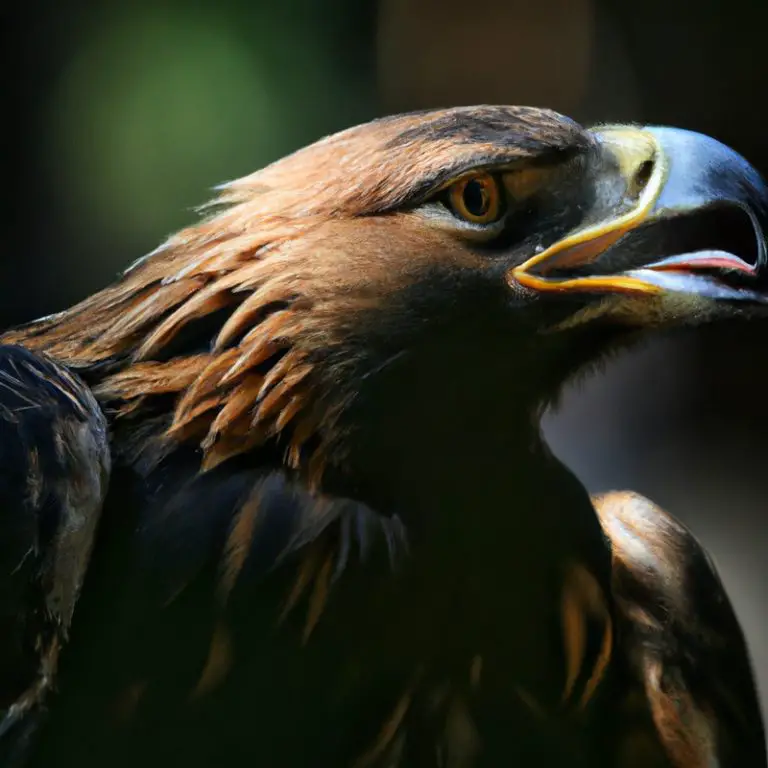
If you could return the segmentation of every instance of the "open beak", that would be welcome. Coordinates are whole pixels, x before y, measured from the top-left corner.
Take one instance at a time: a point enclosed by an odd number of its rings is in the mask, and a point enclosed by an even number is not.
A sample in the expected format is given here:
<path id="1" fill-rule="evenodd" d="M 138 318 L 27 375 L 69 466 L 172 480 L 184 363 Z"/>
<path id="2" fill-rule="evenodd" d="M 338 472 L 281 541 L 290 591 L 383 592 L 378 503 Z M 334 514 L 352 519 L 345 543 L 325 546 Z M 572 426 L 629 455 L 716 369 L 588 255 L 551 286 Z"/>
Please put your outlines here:
<path id="1" fill-rule="evenodd" d="M 510 271 L 510 280 L 542 294 L 554 292 L 656 294 L 667 292 L 680 292 L 718 299 L 768 302 L 768 292 L 759 290 L 760 279 L 768 269 L 765 234 L 768 229 L 768 188 L 754 168 L 736 152 L 706 135 L 673 128 L 610 126 L 593 132 L 609 165 L 615 195 L 612 203 L 598 210 L 593 220 Z M 598 186 L 596 195 L 605 197 L 604 190 Z"/>

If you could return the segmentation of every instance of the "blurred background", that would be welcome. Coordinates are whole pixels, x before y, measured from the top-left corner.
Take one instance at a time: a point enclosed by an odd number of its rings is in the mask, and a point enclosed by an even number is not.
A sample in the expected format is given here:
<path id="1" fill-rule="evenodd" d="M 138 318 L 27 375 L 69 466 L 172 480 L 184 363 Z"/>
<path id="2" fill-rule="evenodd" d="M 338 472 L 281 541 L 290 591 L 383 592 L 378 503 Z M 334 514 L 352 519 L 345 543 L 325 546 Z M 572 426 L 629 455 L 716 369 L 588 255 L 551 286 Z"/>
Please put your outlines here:
<path id="1" fill-rule="evenodd" d="M 762 117 L 768 85 L 765 33 L 768 5 L 757 0 L 479 0 L 311 0 L 190 2 L 186 0 L 73 0 L 13 4 L 2 11 L 7 61 L 4 158 L 4 245 L 0 261 L 0 328 L 58 310 L 108 283 L 121 269 L 195 216 L 190 208 L 207 200 L 212 185 L 244 174 L 320 136 L 385 113 L 434 106 L 480 103 L 526 104 L 552 107 L 585 123 L 626 120 L 671 124 L 704 131 L 737 148 L 768 176 L 768 137 Z M 714 329 L 673 336 L 629 353 L 566 397 L 560 410 L 545 419 L 552 446 L 593 491 L 628 487 L 646 494 L 684 520 L 713 552 L 750 640 L 768 711 L 768 411 L 761 404 L 768 391 L 768 341 L 763 330 L 741 330 L 740 336 Z"/>

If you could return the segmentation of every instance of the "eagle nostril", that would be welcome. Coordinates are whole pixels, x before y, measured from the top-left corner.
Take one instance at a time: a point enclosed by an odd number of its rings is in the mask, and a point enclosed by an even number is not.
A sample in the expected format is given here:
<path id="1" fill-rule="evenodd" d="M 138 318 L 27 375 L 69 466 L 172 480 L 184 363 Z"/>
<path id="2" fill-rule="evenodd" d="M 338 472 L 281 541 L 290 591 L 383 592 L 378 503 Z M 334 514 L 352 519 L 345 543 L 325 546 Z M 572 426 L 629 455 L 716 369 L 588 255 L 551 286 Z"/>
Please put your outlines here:
<path id="1" fill-rule="evenodd" d="M 644 160 L 638 167 L 629 182 L 627 192 L 628 196 L 634 199 L 640 195 L 646 187 L 650 179 L 654 169 L 654 164 L 653 160 Z"/>

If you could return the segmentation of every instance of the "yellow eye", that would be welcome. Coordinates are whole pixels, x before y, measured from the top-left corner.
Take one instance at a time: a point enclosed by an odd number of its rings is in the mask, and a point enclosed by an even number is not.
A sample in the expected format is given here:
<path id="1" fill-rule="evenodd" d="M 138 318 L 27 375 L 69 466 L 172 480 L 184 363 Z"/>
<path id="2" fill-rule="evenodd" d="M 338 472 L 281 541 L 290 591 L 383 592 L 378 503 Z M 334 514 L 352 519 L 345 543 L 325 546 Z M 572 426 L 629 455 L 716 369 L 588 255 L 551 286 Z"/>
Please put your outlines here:
<path id="1" fill-rule="evenodd" d="M 493 175 L 486 173 L 479 173 L 460 180 L 450 187 L 448 196 L 451 208 L 456 215 L 471 223 L 478 224 L 489 224 L 498 220 L 502 211 L 502 191 L 500 183 Z"/>

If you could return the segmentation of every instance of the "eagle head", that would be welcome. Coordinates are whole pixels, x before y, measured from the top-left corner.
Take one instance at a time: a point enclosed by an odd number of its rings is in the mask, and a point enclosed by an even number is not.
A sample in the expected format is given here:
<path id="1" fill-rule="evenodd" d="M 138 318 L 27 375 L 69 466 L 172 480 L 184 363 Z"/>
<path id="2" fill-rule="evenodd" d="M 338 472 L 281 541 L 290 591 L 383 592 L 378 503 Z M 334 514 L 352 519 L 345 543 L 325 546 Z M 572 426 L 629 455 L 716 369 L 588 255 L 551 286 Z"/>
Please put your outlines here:
<path id="1" fill-rule="evenodd" d="M 184 445 L 198 452 L 202 470 L 256 452 L 321 484 L 327 469 L 423 462 L 431 454 L 466 454 L 475 440 L 504 441 L 529 431 L 533 416 L 573 371 L 634 330 L 748 315 L 763 308 L 768 190 L 756 171 L 734 151 L 707 136 L 670 128 L 608 124 L 589 130 L 553 111 L 525 107 L 481 106 L 422 112 L 385 118 L 335 134 L 221 188 L 203 220 L 177 233 L 127 271 L 116 283 L 66 311 L 6 335 L 5 339 L 46 351 L 88 379 L 132 454 L 158 458 Z"/>

